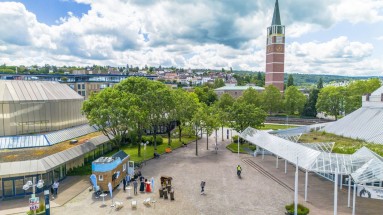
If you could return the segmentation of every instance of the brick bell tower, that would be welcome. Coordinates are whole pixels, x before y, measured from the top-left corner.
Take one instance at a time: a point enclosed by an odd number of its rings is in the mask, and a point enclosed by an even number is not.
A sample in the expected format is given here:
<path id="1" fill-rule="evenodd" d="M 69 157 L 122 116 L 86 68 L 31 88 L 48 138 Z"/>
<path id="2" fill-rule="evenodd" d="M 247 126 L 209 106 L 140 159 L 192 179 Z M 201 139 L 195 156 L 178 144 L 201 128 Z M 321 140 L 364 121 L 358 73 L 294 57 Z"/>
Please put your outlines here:
<path id="1" fill-rule="evenodd" d="M 282 93 L 284 89 L 284 68 L 285 46 L 285 26 L 281 25 L 281 21 L 280 16 L 278 0 L 276 0 L 275 5 L 272 22 L 271 26 L 267 28 L 267 34 L 266 55 L 266 59 L 265 86 L 272 85 L 277 87 Z"/>

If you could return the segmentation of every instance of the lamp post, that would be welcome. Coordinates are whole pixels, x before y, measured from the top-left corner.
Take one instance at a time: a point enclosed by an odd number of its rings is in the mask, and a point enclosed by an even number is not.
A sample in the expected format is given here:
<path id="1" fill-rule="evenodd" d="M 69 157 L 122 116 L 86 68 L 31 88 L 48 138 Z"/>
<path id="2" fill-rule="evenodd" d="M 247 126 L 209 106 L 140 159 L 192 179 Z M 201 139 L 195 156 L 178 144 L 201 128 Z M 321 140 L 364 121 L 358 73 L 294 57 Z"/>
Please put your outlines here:
<path id="1" fill-rule="evenodd" d="M 33 193 L 31 197 L 31 199 L 35 200 L 35 191 L 36 193 L 35 187 L 39 188 L 39 189 L 43 188 L 44 184 L 44 181 L 41 179 L 39 180 L 37 184 L 35 184 L 35 180 L 33 176 L 32 181 L 27 181 L 27 182 L 24 186 L 23 184 L 23 189 L 26 191 L 30 188 L 32 187 L 32 191 Z M 36 209 L 34 209 L 34 214 L 36 214 Z"/>
<path id="2" fill-rule="evenodd" d="M 149 142 L 147 140 L 144 144 L 142 141 L 141 146 L 145 147 L 144 148 L 144 161 L 146 165 L 146 146 Z"/>

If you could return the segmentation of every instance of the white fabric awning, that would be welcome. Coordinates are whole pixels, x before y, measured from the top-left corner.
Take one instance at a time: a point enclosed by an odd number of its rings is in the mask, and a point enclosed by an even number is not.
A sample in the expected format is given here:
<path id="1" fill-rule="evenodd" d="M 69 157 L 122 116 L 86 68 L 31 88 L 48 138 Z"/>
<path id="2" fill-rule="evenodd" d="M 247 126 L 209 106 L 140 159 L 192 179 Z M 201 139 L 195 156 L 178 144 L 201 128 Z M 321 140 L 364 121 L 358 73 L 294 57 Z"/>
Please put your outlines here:
<path id="1" fill-rule="evenodd" d="M 383 158 L 365 147 L 363 147 L 353 154 L 341 154 L 328 152 L 309 147 L 303 144 L 296 143 L 250 127 L 249 127 L 239 134 L 239 136 L 251 143 L 260 147 L 296 165 L 298 161 L 298 166 L 309 171 L 334 174 L 338 168 L 338 174 L 351 175 L 356 183 L 366 183 L 379 181 L 383 181 Z"/>

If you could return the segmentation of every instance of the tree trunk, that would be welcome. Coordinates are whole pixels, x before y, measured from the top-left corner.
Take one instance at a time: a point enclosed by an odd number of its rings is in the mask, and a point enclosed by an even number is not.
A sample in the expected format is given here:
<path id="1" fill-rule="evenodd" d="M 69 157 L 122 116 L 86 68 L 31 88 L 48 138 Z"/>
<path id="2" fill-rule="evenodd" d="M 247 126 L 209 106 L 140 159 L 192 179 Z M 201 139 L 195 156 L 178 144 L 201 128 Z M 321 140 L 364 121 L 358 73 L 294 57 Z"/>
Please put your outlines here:
<path id="1" fill-rule="evenodd" d="M 168 128 L 168 133 L 167 131 L 168 135 L 168 145 L 170 148 L 171 144 L 171 138 L 170 125 Z"/>
<path id="2" fill-rule="evenodd" d="M 181 125 L 177 126 L 179 127 L 179 140 L 181 143 L 182 139 L 182 134 L 181 136 L 182 130 Z"/>
<path id="3" fill-rule="evenodd" d="M 155 153 L 157 150 L 157 143 L 156 139 L 157 133 L 157 125 L 155 125 L 154 128 L 154 149 Z"/>
<path id="4" fill-rule="evenodd" d="M 224 126 L 222 124 L 222 141 L 224 141 L 224 128 L 223 130 Z"/>
<path id="5" fill-rule="evenodd" d="M 196 137 L 196 156 L 198 156 L 198 132 L 197 127 L 195 131 Z"/>
<path id="6" fill-rule="evenodd" d="M 142 141 L 142 131 L 141 126 L 138 126 L 138 157 L 141 157 L 141 144 L 140 144 Z"/>
<path id="7" fill-rule="evenodd" d="M 207 131 L 207 150 L 209 149 L 208 146 L 209 141 L 208 143 L 209 138 L 209 135 Z"/>

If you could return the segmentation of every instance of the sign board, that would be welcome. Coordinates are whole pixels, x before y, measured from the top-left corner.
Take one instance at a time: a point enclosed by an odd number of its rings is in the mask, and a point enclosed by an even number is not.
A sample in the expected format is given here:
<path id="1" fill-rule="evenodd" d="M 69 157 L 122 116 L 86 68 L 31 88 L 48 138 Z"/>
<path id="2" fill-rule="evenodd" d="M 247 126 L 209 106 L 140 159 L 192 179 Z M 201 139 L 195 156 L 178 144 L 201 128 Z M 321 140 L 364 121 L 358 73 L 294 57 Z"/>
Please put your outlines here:
<path id="1" fill-rule="evenodd" d="M 370 198 L 383 200 L 383 188 L 379 187 L 370 186 L 358 185 L 357 188 L 357 194 L 359 197 Z"/>
<path id="2" fill-rule="evenodd" d="M 39 197 L 33 197 L 35 198 L 30 198 L 29 200 L 29 204 L 30 210 L 37 210 L 39 207 Z"/>

